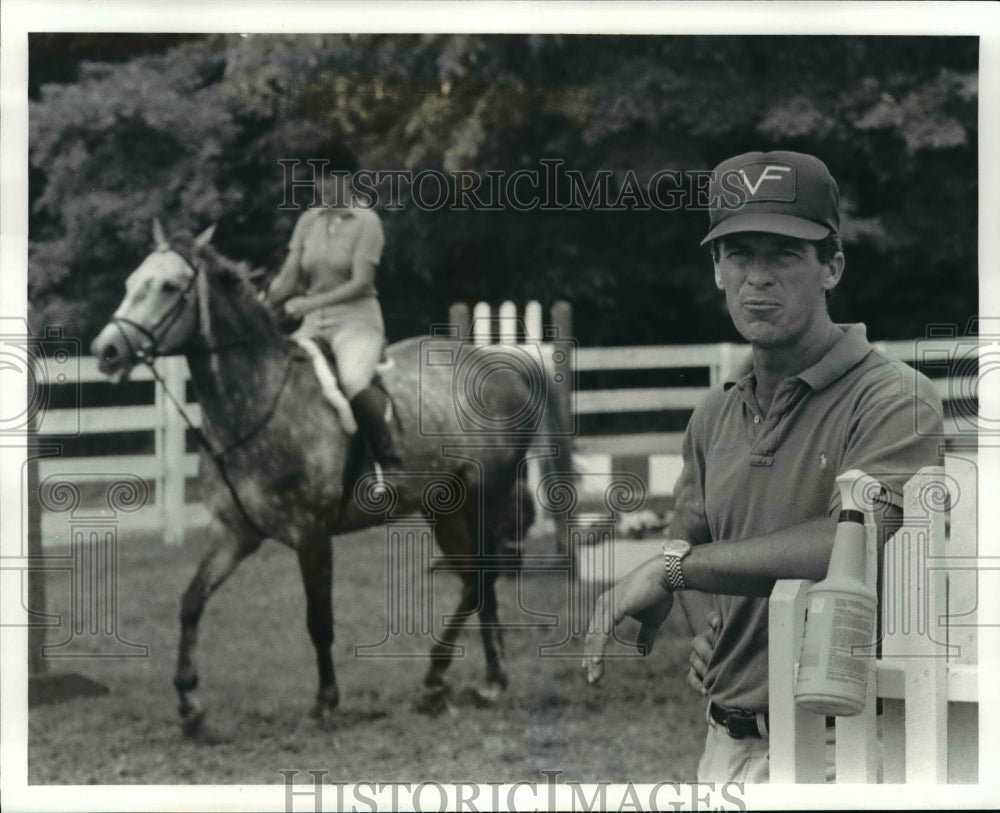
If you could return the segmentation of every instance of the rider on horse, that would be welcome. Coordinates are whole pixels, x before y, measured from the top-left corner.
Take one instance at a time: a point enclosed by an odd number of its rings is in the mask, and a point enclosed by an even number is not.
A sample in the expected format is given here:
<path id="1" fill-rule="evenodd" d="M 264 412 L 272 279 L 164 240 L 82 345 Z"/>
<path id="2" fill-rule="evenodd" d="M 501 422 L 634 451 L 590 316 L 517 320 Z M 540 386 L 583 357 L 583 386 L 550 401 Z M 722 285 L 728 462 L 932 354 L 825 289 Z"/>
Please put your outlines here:
<path id="1" fill-rule="evenodd" d="M 374 279 L 385 241 L 381 219 L 372 208 L 360 207 L 354 197 L 352 179 L 358 168 L 357 159 L 348 148 L 338 145 L 326 149 L 325 164 L 316 172 L 318 200 L 300 216 L 294 228 L 285 262 L 267 290 L 267 302 L 274 307 L 284 302 L 284 313 L 303 320 L 297 334 L 327 340 L 334 351 L 340 383 L 348 398 L 356 420 L 384 474 L 398 473 L 402 468 L 389 425 L 390 407 L 386 393 L 372 383 L 385 343 L 385 328 Z"/>

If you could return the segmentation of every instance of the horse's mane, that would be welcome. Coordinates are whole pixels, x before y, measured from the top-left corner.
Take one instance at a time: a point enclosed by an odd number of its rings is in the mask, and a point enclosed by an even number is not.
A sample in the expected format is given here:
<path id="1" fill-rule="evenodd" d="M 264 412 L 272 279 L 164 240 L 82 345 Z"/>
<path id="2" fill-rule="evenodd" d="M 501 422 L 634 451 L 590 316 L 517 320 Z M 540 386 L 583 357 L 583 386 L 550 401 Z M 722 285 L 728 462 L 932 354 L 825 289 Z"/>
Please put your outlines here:
<path id="1" fill-rule="evenodd" d="M 192 247 L 191 252 L 204 262 L 204 269 L 212 282 L 229 291 L 245 307 L 260 318 L 276 336 L 281 334 L 275 314 L 258 300 L 257 291 L 251 281 L 252 267 L 245 261 L 238 261 L 226 256 L 210 244 L 202 247 Z"/>
<path id="2" fill-rule="evenodd" d="M 251 268 L 247 262 L 234 260 L 224 255 L 211 245 L 207 245 L 197 250 L 199 256 L 205 260 L 207 264 L 205 270 L 221 281 L 239 287 L 241 293 L 252 295 L 253 291 L 249 279 Z"/>

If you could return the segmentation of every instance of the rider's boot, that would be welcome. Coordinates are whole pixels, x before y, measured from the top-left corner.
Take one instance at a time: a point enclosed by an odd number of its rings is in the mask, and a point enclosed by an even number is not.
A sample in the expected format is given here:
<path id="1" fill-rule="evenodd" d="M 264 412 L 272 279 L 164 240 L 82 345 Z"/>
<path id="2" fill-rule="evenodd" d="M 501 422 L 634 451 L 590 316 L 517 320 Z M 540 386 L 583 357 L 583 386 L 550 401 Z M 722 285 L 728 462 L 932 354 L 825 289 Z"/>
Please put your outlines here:
<path id="1" fill-rule="evenodd" d="M 377 387 L 369 385 L 350 400 L 352 410 L 359 427 L 370 445 L 374 457 L 381 469 L 383 477 L 387 478 L 402 472 L 402 462 L 395 445 L 389 422 L 391 418 L 391 403 L 385 393 Z"/>

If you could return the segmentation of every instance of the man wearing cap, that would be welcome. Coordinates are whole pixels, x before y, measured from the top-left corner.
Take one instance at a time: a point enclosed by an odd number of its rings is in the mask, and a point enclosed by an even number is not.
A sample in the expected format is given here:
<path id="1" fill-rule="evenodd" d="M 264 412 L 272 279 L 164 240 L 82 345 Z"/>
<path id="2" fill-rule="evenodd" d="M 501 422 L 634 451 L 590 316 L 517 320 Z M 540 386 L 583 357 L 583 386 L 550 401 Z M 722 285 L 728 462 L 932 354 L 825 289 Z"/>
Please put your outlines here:
<path id="1" fill-rule="evenodd" d="M 751 346 L 750 364 L 722 386 L 710 392 L 692 415 L 683 443 L 683 470 L 675 489 L 675 515 L 664 553 L 634 570 L 598 600 L 588 633 L 583 667 L 591 684 L 603 677 L 603 655 L 617 624 L 629 615 L 641 623 L 636 646 L 647 653 L 678 592 L 689 620 L 701 624 L 710 609 L 720 618 L 713 646 L 702 652 L 701 683 L 708 700 L 709 730 L 696 778 L 706 782 L 766 782 L 768 777 L 768 676 L 767 601 L 777 579 L 822 579 L 826 574 L 840 505 L 835 478 L 846 470 L 859 469 L 881 481 L 883 488 L 877 519 L 884 531 L 899 526 L 903 485 L 922 466 L 940 464 L 941 402 L 929 381 L 904 364 L 886 358 L 867 342 L 864 324 L 838 326 L 830 318 L 825 301 L 844 273 L 845 259 L 839 236 L 839 190 L 823 161 L 806 154 L 778 151 L 744 153 L 717 166 L 711 185 L 710 231 L 701 244 L 710 246 L 716 286 L 723 292 L 734 325 Z"/>

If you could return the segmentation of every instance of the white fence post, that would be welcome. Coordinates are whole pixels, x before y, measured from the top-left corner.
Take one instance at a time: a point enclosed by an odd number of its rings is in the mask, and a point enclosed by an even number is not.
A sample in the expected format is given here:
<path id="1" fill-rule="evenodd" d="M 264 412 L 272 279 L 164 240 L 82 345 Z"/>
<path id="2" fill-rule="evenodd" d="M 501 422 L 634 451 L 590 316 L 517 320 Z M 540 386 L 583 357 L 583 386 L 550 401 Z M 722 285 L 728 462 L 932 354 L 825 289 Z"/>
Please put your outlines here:
<path id="1" fill-rule="evenodd" d="M 484 302 L 479 302 L 474 306 L 473 313 L 473 341 L 476 346 L 484 346 L 492 343 L 491 316 L 491 309 L 489 304 Z"/>
<path id="2" fill-rule="evenodd" d="M 517 343 L 517 309 L 515 303 L 509 300 L 503 302 L 500 306 L 498 311 L 499 329 L 498 336 L 498 344 L 512 345 Z"/>
<path id="3" fill-rule="evenodd" d="M 905 705 L 905 778 L 908 783 L 947 783 L 947 742 L 948 675 L 947 646 L 939 620 L 946 615 L 944 580 L 944 571 L 928 568 L 931 562 L 944 556 L 944 511 L 947 495 L 941 467 L 926 467 L 916 474 L 904 487 L 904 525 L 886 544 L 884 571 L 884 632 L 883 660 L 898 659 L 904 666 Z"/>
<path id="4" fill-rule="evenodd" d="M 841 784 L 877 783 L 878 761 L 878 746 L 876 726 L 876 651 L 874 643 L 867 653 L 853 653 L 866 658 L 867 676 L 865 706 L 859 715 L 852 717 L 840 717 L 836 718 L 835 745 L 836 783 Z M 879 547 L 877 543 L 877 528 L 871 514 L 866 511 L 865 516 L 866 546 L 866 566 L 865 583 L 874 589 L 877 585 Z"/>
<path id="5" fill-rule="evenodd" d="M 539 302 L 534 300 L 527 303 L 524 313 L 525 331 L 524 342 L 533 344 L 542 351 L 541 363 L 546 366 L 546 375 L 554 372 L 550 357 L 546 353 L 542 343 L 543 335 L 543 324 L 542 307 Z M 527 462 L 527 484 L 532 500 L 536 499 L 541 478 L 541 464 L 538 457 L 530 457 Z M 524 529 L 526 533 L 548 536 L 555 532 L 555 524 L 553 519 L 542 511 L 536 511 L 535 521 L 531 529 Z M 554 386 L 553 380 L 549 379 L 546 386 Z"/>
<path id="6" fill-rule="evenodd" d="M 836 719 L 836 782 L 931 784 L 978 781 L 978 697 L 975 649 L 971 644 L 959 649 L 957 643 L 969 644 L 962 626 L 953 637 L 947 623 L 955 618 L 969 623 L 976 596 L 975 585 L 955 580 L 966 589 L 948 594 L 945 575 L 963 577 L 976 556 L 976 467 L 973 460 L 948 456 L 948 468 L 926 467 L 913 476 L 904 489 L 904 525 L 884 545 L 882 607 L 882 655 L 870 686 L 865 710 L 858 717 Z M 792 672 L 801 642 L 805 581 L 779 581 L 771 595 L 769 628 L 769 681 L 771 724 L 771 782 L 817 781 L 815 768 L 821 764 L 816 737 L 803 735 L 794 701 Z M 880 727 L 875 714 L 876 697 L 884 700 Z M 951 539 L 945 540 L 945 517 L 951 509 Z M 873 528 L 868 528 L 869 551 L 877 545 Z M 875 579 L 870 563 L 868 578 Z"/>
<path id="7" fill-rule="evenodd" d="M 716 344 L 717 350 L 717 363 L 710 368 L 710 386 L 714 387 L 720 385 L 730 376 L 734 366 L 735 345 L 729 342 Z"/>
<path id="8" fill-rule="evenodd" d="M 947 624 L 949 666 L 978 665 L 978 605 L 980 598 L 979 571 L 971 565 L 979 554 L 978 535 L 978 472 L 973 451 L 969 457 L 958 452 L 946 455 L 945 470 L 950 499 L 950 526 L 947 553 L 949 559 L 964 557 L 969 564 L 953 568 L 947 573 L 948 617 L 941 620 Z M 980 776 L 988 775 L 979 767 L 979 709 L 977 703 L 953 702 L 948 707 L 948 777 L 950 782 L 978 783 Z"/>
<path id="9" fill-rule="evenodd" d="M 769 602 L 769 736 L 770 782 L 774 784 L 821 783 L 825 781 L 825 754 L 824 717 L 797 708 L 794 698 L 794 687 L 799 650 L 803 638 L 807 589 L 812 582 L 804 580 L 783 580 L 776 583 Z"/>

